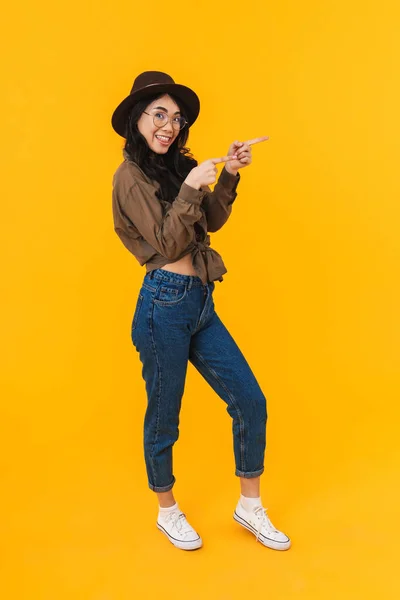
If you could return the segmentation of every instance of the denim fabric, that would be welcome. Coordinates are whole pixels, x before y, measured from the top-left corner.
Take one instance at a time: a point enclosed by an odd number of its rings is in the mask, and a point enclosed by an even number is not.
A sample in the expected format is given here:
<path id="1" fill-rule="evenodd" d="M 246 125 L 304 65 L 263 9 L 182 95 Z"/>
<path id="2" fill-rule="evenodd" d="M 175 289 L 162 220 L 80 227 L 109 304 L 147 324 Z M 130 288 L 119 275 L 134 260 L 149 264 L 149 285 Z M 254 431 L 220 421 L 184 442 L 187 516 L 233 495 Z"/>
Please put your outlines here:
<path id="1" fill-rule="evenodd" d="M 142 373 L 146 386 L 148 404 L 144 421 L 144 450 L 149 486 L 153 491 L 160 492 L 171 490 L 175 482 L 172 459 L 172 448 L 179 435 L 179 416 L 189 360 L 227 405 L 227 410 L 232 419 L 236 475 L 249 478 L 258 476 L 264 471 L 264 457 L 266 441 L 266 399 L 257 381 L 241 351 L 215 311 L 213 298 L 214 282 L 203 284 L 199 277 L 176 274 L 162 269 L 157 269 L 145 275 L 139 294 L 132 322 L 131 338 L 143 364 Z"/>

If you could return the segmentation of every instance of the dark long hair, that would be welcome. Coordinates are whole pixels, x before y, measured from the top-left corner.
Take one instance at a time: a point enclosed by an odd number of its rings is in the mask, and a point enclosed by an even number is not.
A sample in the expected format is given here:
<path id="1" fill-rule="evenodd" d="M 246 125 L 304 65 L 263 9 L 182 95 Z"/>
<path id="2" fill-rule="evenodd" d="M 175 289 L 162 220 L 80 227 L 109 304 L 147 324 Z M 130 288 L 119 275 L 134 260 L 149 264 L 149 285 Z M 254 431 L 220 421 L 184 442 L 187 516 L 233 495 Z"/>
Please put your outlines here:
<path id="1" fill-rule="evenodd" d="M 187 124 L 179 133 L 166 154 L 157 154 L 150 149 L 145 138 L 138 130 L 137 123 L 141 115 L 148 105 L 163 95 L 158 94 L 139 101 L 133 106 L 128 118 L 126 136 L 126 142 L 124 148 L 124 156 L 138 165 L 150 179 L 157 181 L 161 185 L 158 195 L 159 199 L 166 200 L 172 202 L 178 194 L 181 185 L 192 168 L 196 167 L 198 163 L 185 145 L 189 134 L 189 129 Z M 186 118 L 185 108 L 180 101 L 171 94 L 169 95 L 179 107 L 182 116 Z"/>

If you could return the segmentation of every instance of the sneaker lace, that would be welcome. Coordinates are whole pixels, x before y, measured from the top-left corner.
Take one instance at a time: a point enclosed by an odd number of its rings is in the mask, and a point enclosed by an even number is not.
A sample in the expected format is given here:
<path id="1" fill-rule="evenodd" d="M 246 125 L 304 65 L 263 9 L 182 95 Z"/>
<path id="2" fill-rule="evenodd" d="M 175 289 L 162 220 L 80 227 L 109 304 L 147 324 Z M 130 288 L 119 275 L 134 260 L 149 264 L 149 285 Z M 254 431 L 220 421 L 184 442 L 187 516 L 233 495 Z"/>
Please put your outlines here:
<path id="1" fill-rule="evenodd" d="M 183 534 L 190 533 L 192 529 L 191 528 L 186 519 L 186 515 L 183 513 L 173 512 L 167 516 L 166 520 L 172 522 L 173 526 L 176 528 L 179 533 Z"/>
<path id="2" fill-rule="evenodd" d="M 256 537 L 256 541 L 259 541 L 259 537 L 261 533 L 262 528 L 264 527 L 270 532 L 274 532 L 279 533 L 273 525 L 268 517 L 267 512 L 268 509 L 260 506 L 254 510 L 255 515 L 259 518 L 259 523 Z"/>

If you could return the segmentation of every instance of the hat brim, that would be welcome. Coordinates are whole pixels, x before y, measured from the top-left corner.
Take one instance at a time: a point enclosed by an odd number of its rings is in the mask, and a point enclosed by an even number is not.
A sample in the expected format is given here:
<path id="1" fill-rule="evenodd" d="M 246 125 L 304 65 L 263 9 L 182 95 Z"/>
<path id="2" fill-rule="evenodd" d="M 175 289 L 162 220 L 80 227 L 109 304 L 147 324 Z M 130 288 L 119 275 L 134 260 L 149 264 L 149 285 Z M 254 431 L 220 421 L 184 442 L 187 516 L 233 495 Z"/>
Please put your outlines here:
<path id="1" fill-rule="evenodd" d="M 129 95 L 118 105 L 113 114 L 111 121 L 113 129 L 122 137 L 126 137 L 126 126 L 129 113 L 134 104 L 145 97 L 160 93 L 170 93 L 176 96 L 182 103 L 186 112 L 189 126 L 193 125 L 197 118 L 200 110 L 200 101 L 196 93 L 186 86 L 179 84 L 173 84 L 168 83 L 164 84 L 155 84 L 149 85 Z"/>

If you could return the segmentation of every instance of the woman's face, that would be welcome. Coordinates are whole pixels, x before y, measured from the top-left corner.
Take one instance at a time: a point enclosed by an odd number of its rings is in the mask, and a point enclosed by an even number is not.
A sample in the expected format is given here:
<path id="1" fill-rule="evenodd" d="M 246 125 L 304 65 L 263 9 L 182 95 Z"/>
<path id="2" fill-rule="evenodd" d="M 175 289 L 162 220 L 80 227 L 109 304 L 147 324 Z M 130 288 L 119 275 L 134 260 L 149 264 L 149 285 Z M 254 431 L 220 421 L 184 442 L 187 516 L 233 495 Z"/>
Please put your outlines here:
<path id="1" fill-rule="evenodd" d="M 157 99 L 147 106 L 146 111 L 148 114 L 142 113 L 137 123 L 139 132 L 144 136 L 151 150 L 159 154 L 166 154 L 180 131 L 173 128 L 170 120 L 160 128 L 156 127 L 153 120 L 154 115 L 161 113 L 165 114 L 171 119 L 181 114 L 179 108 L 172 98 L 168 94 Z"/>

